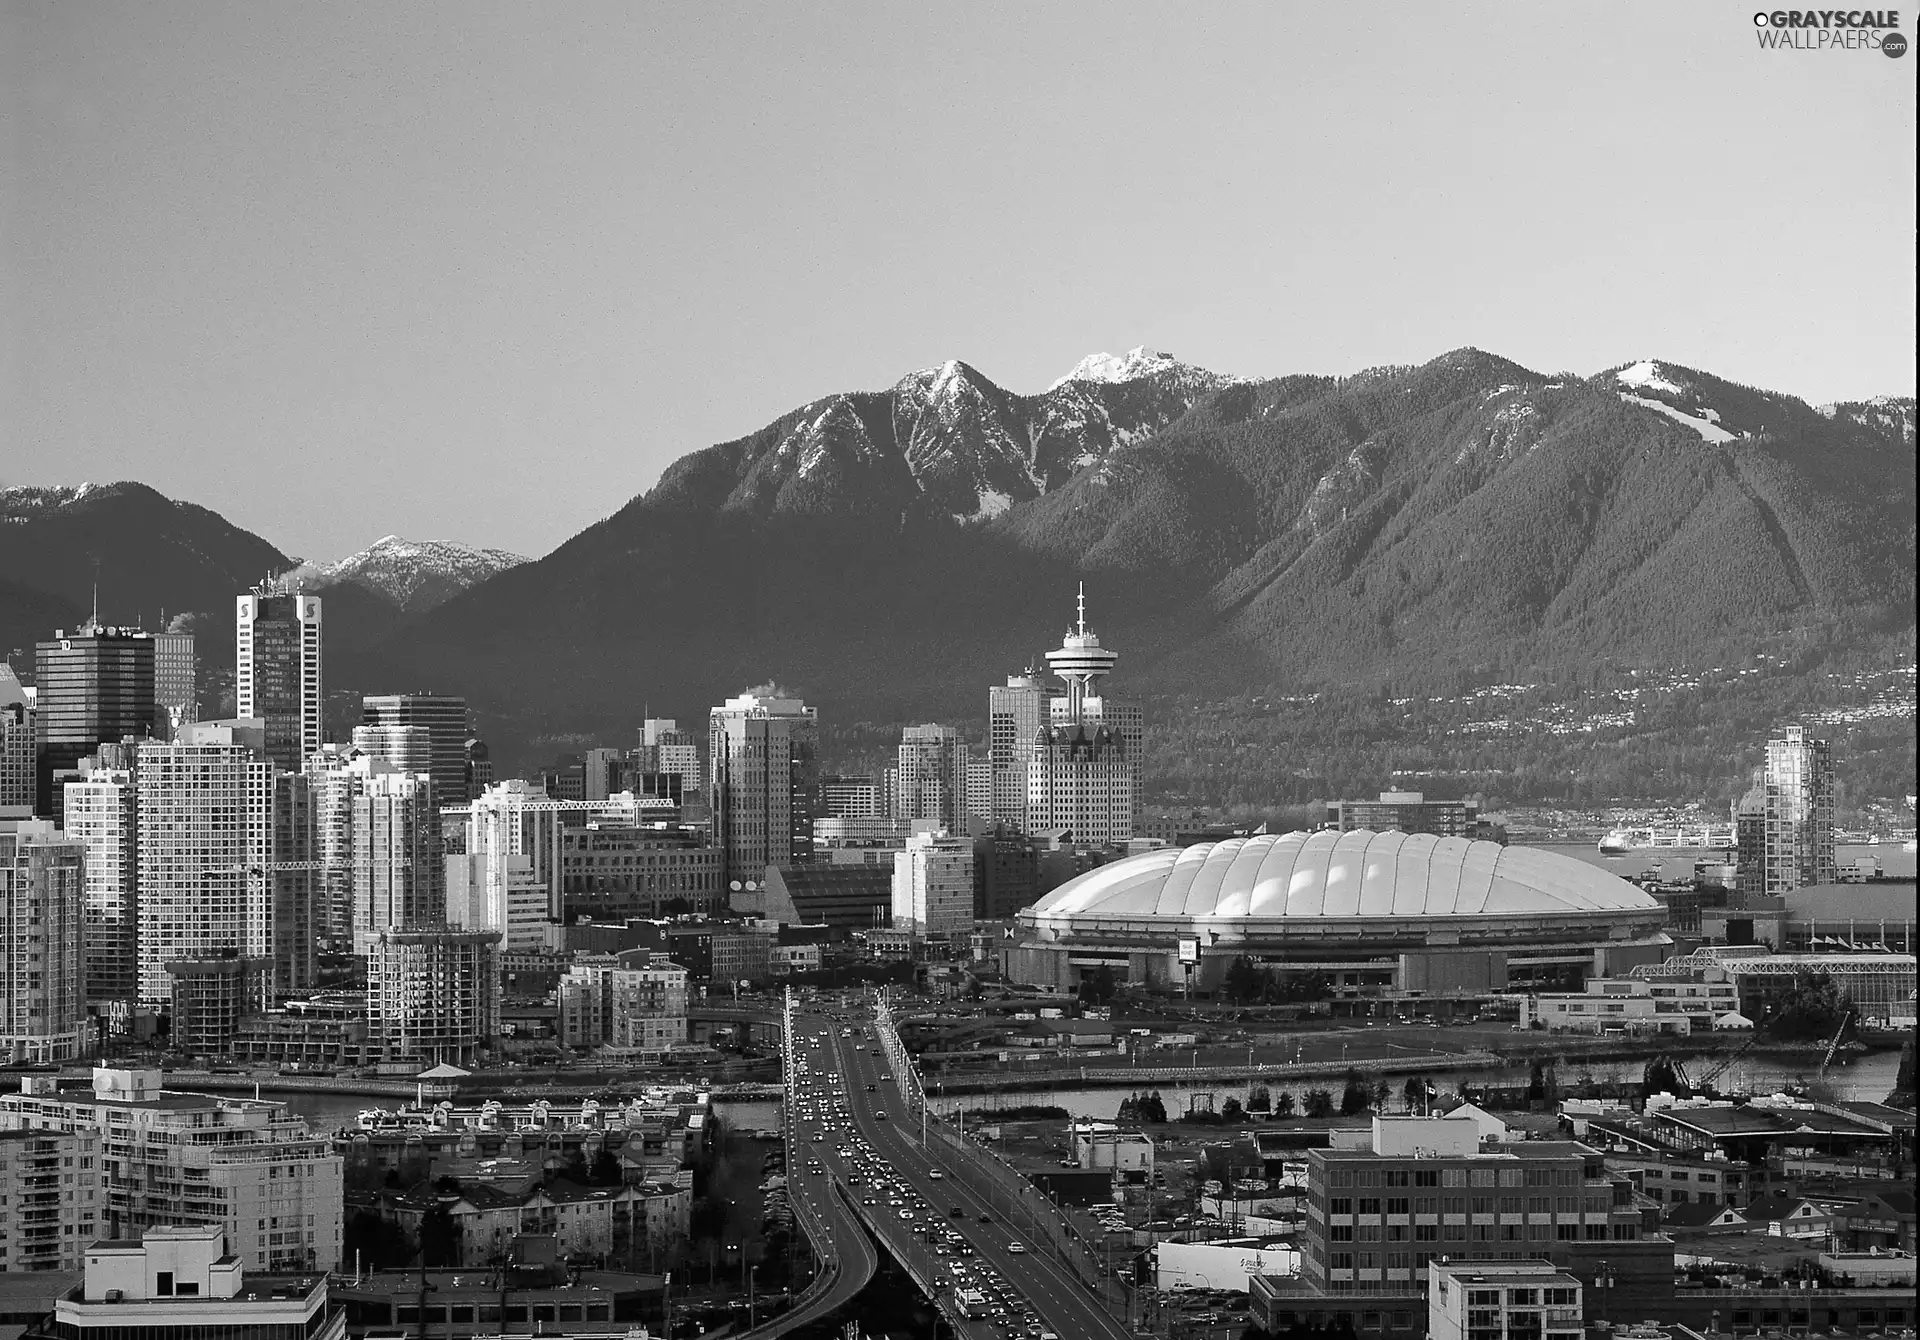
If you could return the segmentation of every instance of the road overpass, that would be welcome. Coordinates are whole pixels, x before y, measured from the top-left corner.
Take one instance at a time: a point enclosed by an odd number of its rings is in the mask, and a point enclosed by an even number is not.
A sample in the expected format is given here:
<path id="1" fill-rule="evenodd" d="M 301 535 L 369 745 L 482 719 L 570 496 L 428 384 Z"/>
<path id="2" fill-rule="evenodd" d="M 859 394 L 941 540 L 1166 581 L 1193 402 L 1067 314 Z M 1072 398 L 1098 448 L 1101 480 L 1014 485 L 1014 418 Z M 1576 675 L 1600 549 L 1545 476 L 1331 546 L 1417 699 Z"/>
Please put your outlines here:
<path id="1" fill-rule="evenodd" d="M 1093 1259 L 1082 1251 L 1063 1217 L 1032 1185 L 1009 1169 L 992 1176 L 981 1163 L 987 1156 L 924 1114 L 917 1076 L 901 1051 L 888 1023 L 880 1019 L 877 1040 L 853 1042 L 831 1037 L 838 1081 L 849 1095 L 848 1107 L 857 1130 L 900 1177 L 937 1209 L 964 1211 L 947 1219 L 973 1249 L 976 1258 L 998 1273 L 1037 1312 L 1044 1327 L 1065 1340 L 1129 1340 L 1124 1293 L 1106 1288 Z M 887 1247 L 910 1266 L 915 1241 L 908 1234 L 882 1235 Z M 988 1324 L 976 1322 L 962 1327 L 963 1333 L 986 1337 L 996 1334 Z"/>

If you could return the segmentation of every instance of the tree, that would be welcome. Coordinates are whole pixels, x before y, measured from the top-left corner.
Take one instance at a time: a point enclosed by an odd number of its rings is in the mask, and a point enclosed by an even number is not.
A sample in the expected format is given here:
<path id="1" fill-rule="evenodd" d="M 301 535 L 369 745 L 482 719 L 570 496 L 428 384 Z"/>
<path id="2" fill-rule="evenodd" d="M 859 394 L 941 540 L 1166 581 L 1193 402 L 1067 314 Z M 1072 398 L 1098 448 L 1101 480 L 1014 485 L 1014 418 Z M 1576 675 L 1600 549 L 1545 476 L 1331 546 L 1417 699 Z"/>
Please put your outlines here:
<path id="1" fill-rule="evenodd" d="M 1101 964 L 1093 972 L 1083 975 L 1079 984 L 1078 997 L 1083 1004 L 1101 1006 L 1110 1004 L 1117 990 L 1116 976 L 1111 965 Z"/>
<path id="2" fill-rule="evenodd" d="M 598 1186 L 617 1186 L 624 1180 L 620 1160 L 604 1145 L 596 1155 L 589 1169 L 589 1179 L 592 1184 Z"/>
<path id="3" fill-rule="evenodd" d="M 1791 1040 L 1824 1040 L 1854 1024 L 1855 1016 L 1851 1001 L 1841 990 L 1837 981 L 1828 973 L 1803 972 L 1796 975 L 1794 984 L 1765 1022 L 1766 1031 L 1773 1037 Z"/>
<path id="4" fill-rule="evenodd" d="M 1266 975 L 1256 967 L 1250 957 L 1242 955 L 1235 959 L 1229 967 L 1222 982 L 1222 993 L 1226 999 L 1234 1003 L 1244 1004 L 1257 1002 L 1264 996 L 1267 983 Z"/>
<path id="5" fill-rule="evenodd" d="M 1904 1107 L 1914 1107 L 1916 1080 L 1916 1043 L 1910 1038 L 1902 1047 L 1894 1088 L 1887 1098 L 1888 1105 Z"/>
<path id="6" fill-rule="evenodd" d="M 343 1230 L 343 1259 L 373 1269 L 397 1269 L 412 1263 L 417 1248 L 403 1228 L 372 1210 L 360 1209 L 349 1216 Z"/>
<path id="7" fill-rule="evenodd" d="M 1426 1077 L 1416 1075 L 1408 1078 L 1403 1088 L 1403 1097 L 1409 1112 L 1423 1113 L 1429 1110 L 1432 1094 L 1432 1087 Z"/>
<path id="8" fill-rule="evenodd" d="M 1682 1098 L 1692 1096 L 1692 1088 L 1683 1078 L 1680 1070 L 1672 1058 L 1663 1054 L 1653 1057 L 1644 1068 L 1640 1095 L 1643 1100 L 1656 1094 L 1667 1093 Z"/>
<path id="9" fill-rule="evenodd" d="M 1202 1173 L 1204 1179 L 1218 1182 L 1223 1189 L 1232 1187 L 1233 1171 L 1229 1154 L 1226 1149 L 1216 1146 L 1209 1146 L 1204 1150 L 1202 1160 Z M 1221 1113 L 1225 1114 L 1224 1104 Z"/>
<path id="10" fill-rule="evenodd" d="M 1363 1115 L 1372 1109 L 1373 1097 L 1371 1087 L 1365 1082 L 1357 1070 L 1350 1069 L 1346 1075 L 1339 1106 L 1340 1114 L 1344 1116 Z"/>
<path id="11" fill-rule="evenodd" d="M 424 1267 L 458 1266 L 461 1262 L 461 1235 L 459 1227 L 443 1203 L 437 1203 L 422 1215 L 420 1233 L 420 1253 Z"/>
<path id="12" fill-rule="evenodd" d="M 1149 1092 L 1140 1104 L 1141 1120 L 1148 1123 L 1164 1124 L 1168 1121 L 1165 1105 L 1158 1091 L 1154 1090 Z"/>
<path id="13" fill-rule="evenodd" d="M 1293 1094 L 1289 1091 L 1283 1090 L 1274 1098 L 1273 1109 L 1276 1116 L 1284 1118 L 1292 1117 L 1296 1109 L 1296 1104 Z"/>
<path id="14" fill-rule="evenodd" d="M 1323 1088 L 1316 1088 L 1307 1091 L 1303 1097 L 1303 1111 L 1305 1116 L 1312 1118 L 1322 1118 L 1334 1116 L 1335 1111 L 1335 1103 L 1331 1092 Z"/>
<path id="15" fill-rule="evenodd" d="M 1229 1096 L 1223 1102 L 1220 1111 L 1221 1120 L 1226 1123 L 1237 1123 L 1246 1120 L 1246 1113 L 1240 1099 L 1234 1096 Z"/>
<path id="16" fill-rule="evenodd" d="M 1246 1105 L 1249 1112 L 1265 1113 L 1272 1111 L 1272 1099 L 1271 1090 L 1266 1085 L 1257 1085 L 1252 1088 Z"/>

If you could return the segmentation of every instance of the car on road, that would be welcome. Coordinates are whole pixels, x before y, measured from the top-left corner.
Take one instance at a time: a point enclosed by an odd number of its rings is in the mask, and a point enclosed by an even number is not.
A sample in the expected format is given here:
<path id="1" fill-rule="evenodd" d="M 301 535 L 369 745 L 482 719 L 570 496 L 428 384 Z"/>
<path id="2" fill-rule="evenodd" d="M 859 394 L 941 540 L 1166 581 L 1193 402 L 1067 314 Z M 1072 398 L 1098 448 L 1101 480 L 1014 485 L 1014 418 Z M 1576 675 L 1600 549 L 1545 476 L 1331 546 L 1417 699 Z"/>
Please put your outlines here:
<path id="1" fill-rule="evenodd" d="M 985 1224 L 989 1224 L 993 1222 L 992 1218 L 990 1214 L 983 1213 L 978 1218 L 978 1222 Z"/>
<path id="2" fill-rule="evenodd" d="M 1006 1250 L 1011 1254 L 1023 1254 L 1026 1250 L 1025 1245 L 1018 1241 L 1011 1241 L 1006 1244 Z"/>
<path id="3" fill-rule="evenodd" d="M 943 1172 L 938 1169 L 929 1170 L 928 1176 L 932 1180 L 942 1180 L 944 1176 Z"/>

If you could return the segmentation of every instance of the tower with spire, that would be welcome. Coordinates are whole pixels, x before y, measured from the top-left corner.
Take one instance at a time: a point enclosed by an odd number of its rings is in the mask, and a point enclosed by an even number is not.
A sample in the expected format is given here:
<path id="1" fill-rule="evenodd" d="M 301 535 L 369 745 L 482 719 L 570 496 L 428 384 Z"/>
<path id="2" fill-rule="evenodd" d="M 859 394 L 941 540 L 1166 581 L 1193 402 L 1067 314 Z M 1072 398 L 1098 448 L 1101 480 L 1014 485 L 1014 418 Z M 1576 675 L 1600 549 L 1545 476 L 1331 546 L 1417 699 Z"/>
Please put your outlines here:
<path id="1" fill-rule="evenodd" d="M 1024 830 L 1032 834 L 1066 830 L 1076 844 L 1105 845 L 1122 843 L 1134 833 L 1138 811 L 1140 751 L 1143 719 L 1138 705 L 1120 703 L 1102 691 L 1119 658 L 1087 625 L 1084 581 L 1077 594 L 1076 619 L 1057 648 L 1044 654 L 1050 673 L 1060 681 L 1065 692 L 1046 698 L 1044 716 L 1030 730 L 1026 766 Z M 1037 698 L 1041 690 L 1036 676 L 1010 678 L 1006 697 L 1011 701 L 1025 686 Z"/>

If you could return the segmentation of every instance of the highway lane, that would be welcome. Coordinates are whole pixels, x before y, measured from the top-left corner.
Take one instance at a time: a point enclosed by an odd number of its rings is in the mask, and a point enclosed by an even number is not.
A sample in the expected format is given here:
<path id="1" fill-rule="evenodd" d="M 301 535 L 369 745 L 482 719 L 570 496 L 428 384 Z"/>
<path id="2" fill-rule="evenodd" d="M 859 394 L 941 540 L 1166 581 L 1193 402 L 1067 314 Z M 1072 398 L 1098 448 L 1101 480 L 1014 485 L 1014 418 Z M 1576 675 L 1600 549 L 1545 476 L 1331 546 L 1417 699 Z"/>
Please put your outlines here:
<path id="1" fill-rule="evenodd" d="M 786 1096 L 783 1109 L 786 1139 L 788 1193 L 796 1216 L 796 1229 L 807 1233 L 824 1274 L 831 1278 L 826 1288 L 805 1297 L 794 1309 L 768 1323 L 743 1333 L 740 1340 L 770 1340 L 825 1317 L 852 1301 L 879 1270 L 878 1252 L 830 1170 L 812 1168 L 805 1139 L 795 1130 L 796 1094 L 806 1076 L 797 1072 L 798 1056 L 788 1056 L 785 1064 Z M 796 1054 L 806 1050 L 796 1045 Z"/>
<path id="2" fill-rule="evenodd" d="M 909 1116 L 903 1095 L 891 1077 L 890 1062 L 874 1053 L 870 1021 L 864 1023 L 865 1037 L 857 1041 L 831 1036 L 839 1079 L 849 1095 L 848 1107 L 856 1128 L 883 1159 L 941 1215 L 961 1207 L 964 1217 L 948 1216 L 947 1224 L 962 1234 L 980 1259 L 1007 1281 L 1039 1313 L 1039 1332 L 1050 1332 L 1063 1340 L 1128 1340 L 1130 1329 L 1082 1285 L 1071 1269 L 1054 1258 L 1045 1239 L 1032 1235 L 1021 1224 L 1004 1222 L 1002 1212 L 951 1174 L 951 1154 L 936 1141 L 931 1151 L 920 1146 L 918 1122 Z M 1004 1338 L 1012 1334 L 1036 1340 L 1032 1327 L 1010 1332 L 1004 1319 L 987 1333 Z"/>
<path id="3" fill-rule="evenodd" d="M 947 1302 L 946 1310 L 962 1340 L 1003 1340 L 1007 1332 L 993 1329 L 989 1318 L 962 1319 L 951 1302 L 957 1271 L 973 1271 L 974 1262 L 957 1254 L 945 1241 L 928 1237 L 924 1227 L 945 1212 L 896 1177 L 887 1160 L 862 1133 L 855 1122 L 856 1098 L 841 1082 L 854 1045 L 837 1037 L 844 1025 L 822 1016 L 796 1016 L 795 1033 L 799 1057 L 788 1093 L 796 1137 L 794 1157 L 811 1176 L 826 1175 L 839 1182 L 848 1198 L 859 1200 L 872 1230 L 928 1292 Z M 936 1226 L 942 1239 L 948 1228 L 943 1218 Z"/>

